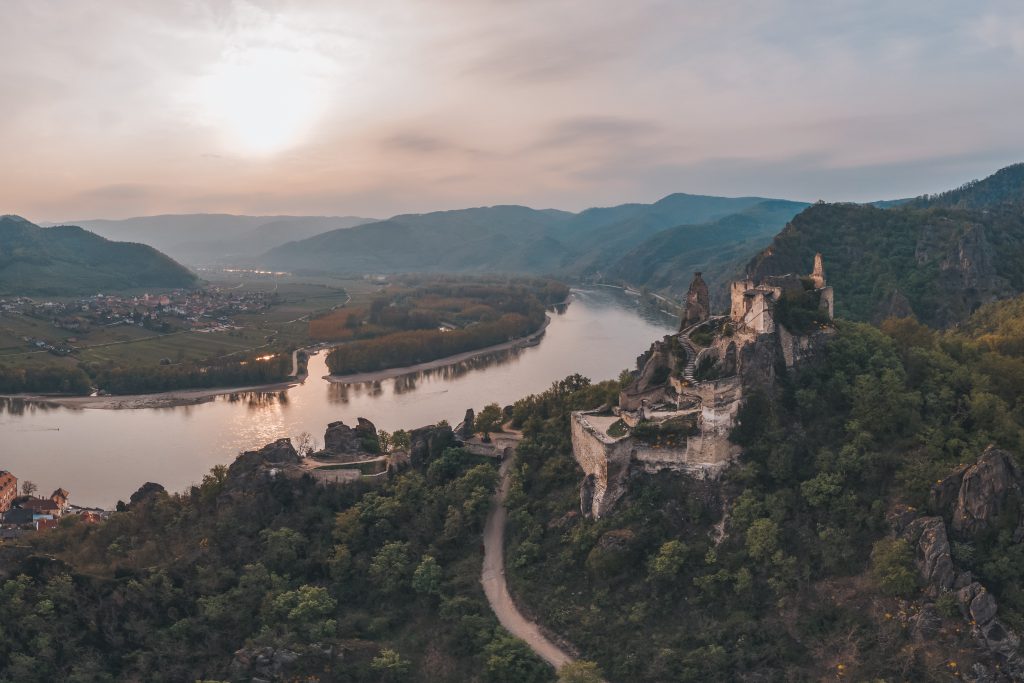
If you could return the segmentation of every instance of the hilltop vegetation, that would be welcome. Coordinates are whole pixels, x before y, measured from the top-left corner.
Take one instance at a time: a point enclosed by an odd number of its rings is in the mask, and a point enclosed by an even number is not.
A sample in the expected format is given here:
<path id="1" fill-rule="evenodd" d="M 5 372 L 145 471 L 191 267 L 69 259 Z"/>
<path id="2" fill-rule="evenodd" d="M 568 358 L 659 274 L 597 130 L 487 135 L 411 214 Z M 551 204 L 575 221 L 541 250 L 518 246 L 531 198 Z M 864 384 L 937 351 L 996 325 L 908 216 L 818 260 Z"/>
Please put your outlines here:
<path id="1" fill-rule="evenodd" d="M 1013 165 L 988 178 L 939 195 L 923 198 L 889 209 L 850 204 L 816 204 L 794 218 L 765 250 L 747 266 L 756 276 L 796 272 L 819 251 L 823 253 L 830 284 L 844 295 L 837 300 L 836 314 L 850 319 L 879 321 L 891 315 L 914 315 L 931 325 L 948 326 L 965 320 L 981 305 L 1024 291 L 1024 165 Z"/>
<path id="2" fill-rule="evenodd" d="M 17 216 L 0 216 L 0 295 L 72 295 L 138 288 L 171 288 L 196 286 L 197 278 L 187 269 L 151 247 L 141 244 L 113 242 L 75 226 L 41 228 Z"/>

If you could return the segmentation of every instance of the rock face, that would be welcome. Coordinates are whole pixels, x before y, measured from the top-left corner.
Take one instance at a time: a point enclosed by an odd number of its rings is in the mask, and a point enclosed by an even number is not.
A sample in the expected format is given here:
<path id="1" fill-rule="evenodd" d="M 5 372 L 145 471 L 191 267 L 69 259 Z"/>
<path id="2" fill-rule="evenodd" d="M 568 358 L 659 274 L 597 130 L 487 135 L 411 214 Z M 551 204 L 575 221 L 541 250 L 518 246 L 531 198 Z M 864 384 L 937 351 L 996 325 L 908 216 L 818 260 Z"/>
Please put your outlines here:
<path id="1" fill-rule="evenodd" d="M 1019 524 L 1021 511 L 1017 509 L 1016 502 L 1024 489 L 1024 477 L 1010 454 L 990 445 L 975 464 L 962 467 L 932 487 L 930 499 L 932 509 L 948 518 L 954 534 L 960 537 L 969 538 L 995 526 L 997 519 L 1011 514 L 1018 525 L 1017 537 L 1022 536 Z"/>
<path id="2" fill-rule="evenodd" d="M 708 286 L 702 278 L 701 272 L 695 272 L 687 294 L 685 310 L 681 320 L 680 331 L 708 319 L 710 315 L 710 302 Z"/>
<path id="3" fill-rule="evenodd" d="M 1024 681 L 1024 660 L 1019 651 L 1020 637 L 997 618 L 998 606 L 994 597 L 968 571 L 958 572 L 951 558 L 948 534 L 950 528 L 956 537 L 968 539 L 995 526 L 1000 518 L 1010 514 L 1020 536 L 1019 512 L 1014 505 L 1022 489 L 1022 474 L 1010 454 L 990 446 L 974 464 L 963 466 L 932 487 L 930 505 L 936 516 L 921 517 L 905 523 L 906 513 L 898 516 L 897 526 L 904 526 L 902 536 L 914 544 L 918 571 L 926 585 L 925 593 L 933 599 L 946 592 L 952 592 L 965 619 L 970 622 L 971 632 L 979 644 L 999 660 L 994 670 L 979 663 L 973 670 L 975 680 L 1003 680 Z M 933 620 L 920 623 L 921 637 L 926 637 Z M 945 519 L 950 520 L 948 529 Z"/>
<path id="4" fill-rule="evenodd" d="M 957 575 L 952 562 L 950 548 L 944 521 L 939 517 L 923 517 L 912 522 L 903 534 L 907 539 L 916 544 L 916 564 L 920 574 L 929 587 L 929 592 L 934 596 L 953 587 Z"/>
<path id="5" fill-rule="evenodd" d="M 360 416 L 355 427 L 349 427 L 342 421 L 333 422 L 328 425 L 324 438 L 324 451 L 329 455 L 356 455 L 368 453 L 376 453 L 378 449 L 377 431 L 374 424 Z"/>
<path id="6" fill-rule="evenodd" d="M 457 443 L 454 433 L 450 426 L 446 424 L 421 427 L 410 432 L 410 449 L 409 454 L 411 465 L 418 469 L 423 468 L 439 456 L 447 448 L 454 447 Z"/>

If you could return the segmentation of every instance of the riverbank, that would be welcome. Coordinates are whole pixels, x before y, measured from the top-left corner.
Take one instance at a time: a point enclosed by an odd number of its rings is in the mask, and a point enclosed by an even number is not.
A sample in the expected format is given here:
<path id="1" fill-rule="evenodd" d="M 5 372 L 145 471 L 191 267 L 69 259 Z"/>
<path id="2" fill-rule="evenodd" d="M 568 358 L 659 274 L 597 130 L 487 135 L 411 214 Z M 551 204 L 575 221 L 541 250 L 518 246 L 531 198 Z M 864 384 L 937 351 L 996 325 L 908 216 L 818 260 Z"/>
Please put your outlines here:
<path id="1" fill-rule="evenodd" d="M 159 393 L 132 395 L 76 396 L 26 394 L 0 394 L 0 398 L 21 400 L 29 402 L 79 409 L 124 410 L 155 408 L 169 408 L 199 404 L 211 401 L 220 396 L 250 392 L 274 392 L 287 390 L 303 382 L 307 377 L 306 373 L 300 373 L 298 377 L 284 381 L 260 385 L 195 389 L 185 389 Z M 550 316 L 545 316 L 545 321 L 540 328 L 529 335 L 500 344 L 416 365 L 345 376 L 325 375 L 323 379 L 333 383 L 350 383 L 378 381 L 425 370 L 435 369 L 490 353 L 531 345 L 539 340 L 550 323 Z M 298 370 L 297 351 L 293 355 L 293 370 Z M 330 346 L 323 346 L 324 351 Z"/>
<path id="2" fill-rule="evenodd" d="M 534 345 L 544 333 L 551 321 L 550 315 L 545 315 L 545 321 L 538 329 L 528 335 L 502 343 L 414 365 L 393 368 L 376 371 L 341 375 L 328 374 L 322 378 L 332 383 L 359 383 L 380 381 L 418 372 L 433 370 L 491 353 Z"/>
<path id="3" fill-rule="evenodd" d="M 249 392 L 274 392 L 287 390 L 300 382 L 289 380 L 270 384 L 233 387 L 186 389 L 152 394 L 93 396 L 73 396 L 18 394 L 0 395 L 0 398 L 21 400 L 33 403 L 46 404 L 81 409 L 128 410 L 150 408 L 167 408 L 200 404 L 211 401 L 218 396 Z"/>

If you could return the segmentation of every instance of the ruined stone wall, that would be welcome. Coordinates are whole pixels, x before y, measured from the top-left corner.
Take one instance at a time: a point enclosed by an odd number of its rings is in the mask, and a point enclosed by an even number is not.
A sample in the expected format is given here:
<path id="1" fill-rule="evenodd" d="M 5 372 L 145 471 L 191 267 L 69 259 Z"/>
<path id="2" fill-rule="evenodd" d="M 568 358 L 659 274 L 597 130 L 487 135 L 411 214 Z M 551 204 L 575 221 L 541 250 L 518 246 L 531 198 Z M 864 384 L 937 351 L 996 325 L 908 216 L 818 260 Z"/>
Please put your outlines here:
<path id="1" fill-rule="evenodd" d="M 582 513 L 596 517 L 602 517 L 625 492 L 625 481 L 628 474 L 631 455 L 631 439 L 616 440 L 598 432 L 586 419 L 586 414 L 582 412 L 573 412 L 571 418 L 571 433 L 574 456 L 585 475 L 581 500 Z"/>

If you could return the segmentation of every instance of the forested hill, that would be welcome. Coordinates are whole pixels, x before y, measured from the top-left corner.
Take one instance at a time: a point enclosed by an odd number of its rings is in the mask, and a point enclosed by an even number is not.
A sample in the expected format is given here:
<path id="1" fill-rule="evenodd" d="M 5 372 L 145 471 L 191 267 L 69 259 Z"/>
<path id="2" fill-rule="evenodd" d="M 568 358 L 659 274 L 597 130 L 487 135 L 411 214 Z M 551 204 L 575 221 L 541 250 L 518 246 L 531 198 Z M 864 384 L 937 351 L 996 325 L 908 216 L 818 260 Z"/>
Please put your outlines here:
<path id="1" fill-rule="evenodd" d="M 400 216 L 388 220 L 344 230 L 336 230 L 270 250 L 259 261 L 262 265 L 296 271 L 369 272 L 429 271 L 462 272 L 478 271 L 547 274 L 584 278 L 605 276 L 624 255 L 670 228 L 708 224 L 748 211 L 753 218 L 762 204 L 775 205 L 767 212 L 777 215 L 785 208 L 790 213 L 764 231 L 761 243 L 747 249 L 747 257 L 788 219 L 805 205 L 753 197 L 729 198 L 674 193 L 652 204 L 632 204 L 590 209 L 577 214 L 552 210 L 537 210 L 520 206 L 499 206 Z M 735 235 L 725 222 L 701 237 L 702 246 L 726 246 L 735 242 Z M 675 249 L 689 250 L 686 239 L 678 239 Z"/>
<path id="2" fill-rule="evenodd" d="M 785 200 L 767 200 L 753 205 L 739 212 L 708 223 L 676 226 L 659 232 L 627 252 L 608 269 L 607 275 L 611 278 L 654 290 L 665 290 L 677 293 L 685 292 L 696 271 L 702 271 L 715 303 L 724 304 L 727 281 L 761 248 L 795 215 L 809 205 Z"/>
<path id="3" fill-rule="evenodd" d="M 146 287 L 174 288 L 195 286 L 197 279 L 193 273 L 167 256 L 149 246 L 141 244 L 111 241 L 76 226 L 42 228 L 16 216 L 0 216 L 0 294 L 15 295 L 74 295 Z"/>
<path id="4" fill-rule="evenodd" d="M 948 326 L 965 320 L 980 305 L 1024 291 L 1024 165 L 1016 165 L 951 192 L 888 209 L 852 204 L 816 204 L 794 218 L 766 249 L 752 260 L 747 268 L 756 276 L 807 271 L 817 250 L 823 253 L 828 280 L 842 294 L 836 297 L 836 315 L 852 319 L 877 321 L 893 315 L 914 315 L 931 325 Z"/>

